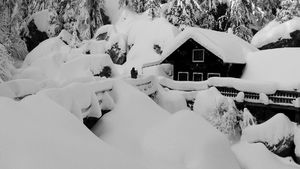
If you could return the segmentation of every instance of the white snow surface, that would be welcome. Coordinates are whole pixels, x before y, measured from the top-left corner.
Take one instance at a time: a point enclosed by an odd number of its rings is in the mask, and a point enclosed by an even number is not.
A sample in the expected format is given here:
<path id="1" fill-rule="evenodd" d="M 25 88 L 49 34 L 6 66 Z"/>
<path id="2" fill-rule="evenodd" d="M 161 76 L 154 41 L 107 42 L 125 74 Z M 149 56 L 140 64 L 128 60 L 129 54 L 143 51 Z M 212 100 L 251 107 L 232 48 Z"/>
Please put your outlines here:
<path id="1" fill-rule="evenodd" d="M 257 143 L 251 144 L 243 141 L 231 147 L 236 156 L 240 164 L 241 168 L 246 169 L 297 169 L 300 167 L 295 165 L 285 163 L 284 161 L 283 163 L 284 159 L 274 154 L 267 149 L 264 144 L 260 143 Z"/>
<path id="2" fill-rule="evenodd" d="M 252 39 L 251 44 L 258 48 L 268 44 L 271 43 L 276 42 L 281 39 L 290 39 L 290 33 L 291 33 L 297 30 L 300 30 L 300 18 L 298 17 L 294 17 L 294 18 L 283 23 L 279 23 L 278 21 L 274 20 L 269 23 L 262 29 L 258 32 L 256 33 Z"/>
<path id="3" fill-rule="evenodd" d="M 169 113 L 161 108 L 146 95 L 143 93 L 137 90 L 128 84 L 119 80 L 114 83 L 112 92 L 111 96 L 115 102 L 115 106 L 113 110 L 102 117 L 93 128 L 92 131 L 101 139 L 120 150 L 137 159 L 141 159 L 143 155 L 141 150 L 141 146 L 142 140 L 147 130 L 152 127 L 163 121 L 171 115 Z"/>
<path id="4" fill-rule="evenodd" d="M 20 102 L 16 102 L 10 99 L 0 97 L 0 104 L 1 109 L 0 116 L 0 137 L 2 138 L 0 144 L 1 149 L 0 168 L 6 169 L 13 168 L 31 169 L 35 168 L 52 169 L 81 169 L 85 168 L 94 169 L 102 168 L 117 169 L 123 168 L 128 169 L 138 169 L 145 168 L 137 162 L 108 145 L 98 138 L 68 112 L 64 109 L 45 97 L 35 95 L 27 97 Z"/>
<path id="5" fill-rule="evenodd" d="M 54 52 L 60 53 L 59 52 L 65 53 L 69 51 L 71 49 L 58 37 L 53 37 L 55 38 L 50 38 L 42 42 L 27 55 L 23 63 L 22 68 L 25 68 L 29 66 L 34 62 L 39 59 L 43 58 L 51 54 Z"/>
<path id="6" fill-rule="evenodd" d="M 280 49 L 274 49 L 266 50 L 250 53 L 247 57 L 247 64 L 245 68 L 244 72 L 242 76 L 242 79 L 251 81 L 256 82 L 260 82 L 274 83 L 277 87 L 278 90 L 300 90 L 300 76 L 298 68 L 299 68 L 300 56 L 299 58 L 300 48 L 282 48 Z M 269 90 L 269 86 L 265 88 Z"/>
<path id="7" fill-rule="evenodd" d="M 201 169 L 199 168 L 208 169 L 239 169 L 238 163 L 232 152 L 231 152 L 229 143 L 225 136 L 223 135 L 209 124 L 206 120 L 192 112 L 184 110 L 186 111 L 181 111 L 174 114 L 165 121 L 151 129 L 143 139 L 143 148 L 151 168 L 162 169 Z"/>
<path id="8" fill-rule="evenodd" d="M 117 22 L 121 14 L 122 10 L 121 8 L 120 10 L 119 0 L 110 0 L 108 1 L 103 1 L 105 2 L 104 6 L 105 4 L 105 10 L 106 8 L 105 12 L 109 17 L 110 20 L 113 24 Z"/>
<path id="9" fill-rule="evenodd" d="M 146 67 L 150 65 L 155 65 L 160 63 L 164 60 L 185 42 L 189 39 L 192 39 L 216 55 L 226 63 L 239 63 L 243 64 L 247 62 L 245 58 L 248 53 L 257 51 L 259 50 L 247 42 L 232 34 L 221 32 L 206 29 L 191 27 L 190 28 L 186 28 L 183 32 L 179 33 L 176 37 L 172 42 L 173 43 L 168 44 L 167 48 L 163 51 L 161 60 L 151 63 L 147 63 L 142 67 Z"/>
<path id="10" fill-rule="evenodd" d="M 51 18 L 50 19 L 51 13 L 48 9 L 46 9 L 35 13 L 29 18 L 28 23 L 33 20 L 39 31 L 44 32 L 46 32 L 49 36 L 50 34 L 52 35 L 54 34 L 54 30 L 52 29 L 51 28 L 50 22 Z"/>
<path id="11" fill-rule="evenodd" d="M 295 124 L 291 122 L 288 118 L 288 117 L 283 114 L 279 113 L 272 117 L 272 118 L 261 124 L 255 125 L 250 126 L 245 128 L 242 135 L 241 140 L 246 141 L 250 143 L 261 142 L 259 141 L 266 142 L 270 145 L 270 146 L 275 145 L 281 141 L 283 139 L 288 138 L 294 134 L 294 132 Z"/>
<path id="12" fill-rule="evenodd" d="M 1 83 L 0 84 L 0 96 L 4 97 L 13 98 L 20 97 L 33 94 L 36 93 L 43 87 L 42 84 L 37 82 L 33 80 L 27 79 L 16 79 L 18 80 L 13 80 Z"/>
<path id="13" fill-rule="evenodd" d="M 219 101 L 225 97 L 214 87 L 212 87 L 207 90 L 199 91 L 197 94 L 194 105 L 194 111 L 203 115 L 204 117 L 209 115 L 211 112 L 215 112 Z"/>
<path id="14" fill-rule="evenodd" d="M 138 70 L 141 69 L 142 65 L 146 63 L 155 61 L 161 59 L 161 55 L 155 52 L 154 45 L 158 45 L 163 52 L 168 45 L 172 42 L 176 35 L 178 30 L 165 19 L 163 18 L 159 18 L 152 20 L 148 18 L 143 18 L 134 22 L 128 34 L 128 44 L 133 46 L 129 51 L 127 57 L 127 61 L 124 66 L 129 70 L 133 67 L 136 67 Z"/>
<path id="15" fill-rule="evenodd" d="M 156 97 L 158 105 L 159 105 L 166 110 L 171 113 L 175 113 L 181 110 L 187 110 L 189 109 L 187 106 L 186 100 L 182 93 L 179 91 L 165 89 L 161 87 L 158 87 L 157 95 Z"/>

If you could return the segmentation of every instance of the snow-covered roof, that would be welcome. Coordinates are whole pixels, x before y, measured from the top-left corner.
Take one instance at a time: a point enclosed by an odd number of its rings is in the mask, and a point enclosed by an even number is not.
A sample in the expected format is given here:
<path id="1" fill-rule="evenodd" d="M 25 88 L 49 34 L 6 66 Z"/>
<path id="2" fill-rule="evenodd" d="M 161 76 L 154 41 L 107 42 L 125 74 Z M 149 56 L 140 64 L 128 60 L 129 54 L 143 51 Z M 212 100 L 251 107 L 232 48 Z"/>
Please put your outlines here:
<path id="1" fill-rule="evenodd" d="M 258 49 L 253 46 L 245 41 L 234 35 L 229 33 L 215 31 L 206 29 L 198 28 L 188 28 L 176 36 L 173 42 L 163 51 L 161 60 L 151 63 L 147 63 L 142 67 L 147 67 L 159 64 L 163 61 L 178 48 L 189 39 L 192 39 L 203 46 L 210 51 L 227 63 L 246 63 L 245 56 L 250 52 L 258 51 Z"/>
<path id="2" fill-rule="evenodd" d="M 247 62 L 242 79 L 247 79 L 245 80 L 272 82 L 277 84 L 279 90 L 299 90 L 300 88 L 300 48 L 282 48 L 278 49 L 265 50 L 261 51 L 252 53 L 247 56 Z"/>
<path id="3" fill-rule="evenodd" d="M 262 29 L 257 33 L 256 33 L 251 42 L 251 44 L 259 48 L 270 43 L 276 42 L 277 41 L 281 39 L 291 39 L 290 34 L 290 33 L 300 29 L 300 18 L 298 17 L 296 17 L 292 19 L 283 23 L 279 23 L 278 21 L 274 20 L 269 23 Z"/>

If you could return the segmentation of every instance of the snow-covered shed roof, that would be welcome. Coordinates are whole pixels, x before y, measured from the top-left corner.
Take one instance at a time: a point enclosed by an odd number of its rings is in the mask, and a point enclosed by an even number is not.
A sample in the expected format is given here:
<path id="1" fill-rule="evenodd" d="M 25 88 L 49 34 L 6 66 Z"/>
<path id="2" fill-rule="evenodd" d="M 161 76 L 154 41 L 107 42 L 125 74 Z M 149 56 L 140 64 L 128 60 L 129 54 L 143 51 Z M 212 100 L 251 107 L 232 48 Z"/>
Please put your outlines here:
<path id="1" fill-rule="evenodd" d="M 247 80 L 263 82 L 271 82 L 277 85 L 278 90 L 300 90 L 300 48 L 280 48 L 278 49 L 264 50 L 252 53 L 247 56 L 247 64 L 243 73 L 242 78 Z"/>
<path id="2" fill-rule="evenodd" d="M 281 23 L 275 19 L 269 23 L 262 29 L 258 32 L 256 33 L 252 39 L 251 44 L 259 48 L 264 46 L 265 45 L 276 42 L 281 39 L 291 39 L 290 33 L 291 33 L 297 30 L 300 30 L 300 17 L 296 17 L 283 23 Z"/>
<path id="3" fill-rule="evenodd" d="M 170 45 L 164 50 L 162 54 L 162 58 L 158 61 L 150 63 L 144 64 L 143 68 L 159 64 L 162 62 L 171 54 L 184 43 L 189 39 L 192 39 L 203 46 L 210 51 L 227 63 L 246 63 L 245 56 L 250 52 L 254 52 L 259 50 L 247 42 L 238 37 L 230 33 L 220 32 L 206 29 L 191 27 L 186 29 L 178 35 Z"/>

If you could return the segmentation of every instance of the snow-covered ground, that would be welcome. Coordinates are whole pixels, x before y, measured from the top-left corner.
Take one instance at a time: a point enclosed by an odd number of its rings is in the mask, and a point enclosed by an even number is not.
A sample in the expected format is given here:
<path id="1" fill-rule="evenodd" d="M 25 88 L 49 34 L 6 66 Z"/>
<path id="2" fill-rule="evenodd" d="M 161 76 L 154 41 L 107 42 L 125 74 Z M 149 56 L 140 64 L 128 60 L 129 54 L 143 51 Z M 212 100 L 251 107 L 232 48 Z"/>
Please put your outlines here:
<path id="1" fill-rule="evenodd" d="M 68 45 L 73 40 L 71 35 L 63 30 L 59 36 L 46 40 L 28 54 L 21 68 L 13 70 L 13 80 L 0 83 L 0 168 L 29 169 L 35 168 L 94 169 L 98 168 L 121 169 L 221 169 L 292 169 L 300 167 L 292 158 L 300 160 L 300 128 L 281 113 L 262 124 L 256 125 L 249 110 L 238 111 L 233 100 L 225 97 L 213 86 L 227 86 L 241 91 L 260 93 L 261 102 L 267 101 L 266 94 L 272 94 L 278 89 L 300 89 L 296 71 L 299 49 L 281 49 L 255 52 L 247 57 L 247 65 L 243 79 L 223 78 L 212 78 L 203 82 L 178 82 L 157 76 L 162 75 L 168 76 L 171 65 L 161 65 L 146 73 L 155 74 L 155 76 L 145 77 L 139 68 L 145 63 L 160 60 L 178 33 L 177 29 L 162 18 L 151 19 L 146 15 L 119 9 L 117 0 L 111 0 L 106 7 L 114 25 L 108 25 L 98 29 L 95 38 L 80 43 L 77 48 Z M 115 65 L 109 55 L 104 53 L 117 42 L 121 52 L 128 52 L 125 65 Z M 269 148 L 276 146 L 286 147 L 285 139 L 296 145 L 286 159 L 276 155 L 277 151 Z M 85 117 L 100 118 L 90 131 L 82 122 Z M 128 79 L 131 67 L 137 68 L 139 72 L 138 79 Z M 187 100 L 195 100 L 194 111 L 189 110 Z M 47 29 L 43 23 L 45 18 L 37 18 L 35 22 L 41 21 L 40 29 Z M 96 37 L 106 32 L 108 39 L 98 40 Z M 244 93 L 240 92 L 236 98 L 237 101 L 243 101 Z M 251 47 L 240 51 L 248 53 L 257 50 Z M 203 41 L 215 47 L 221 42 L 216 43 Z M 227 51 L 225 56 L 230 57 L 233 51 Z M 280 83 L 282 79 L 293 87 Z M 281 65 L 286 65 L 286 70 L 279 69 Z M 202 29 L 203 34 L 213 33 Z M 110 111 L 102 116 L 102 110 Z M 220 33 L 214 32 L 214 37 Z M 274 72 L 279 72 L 274 76 Z"/>

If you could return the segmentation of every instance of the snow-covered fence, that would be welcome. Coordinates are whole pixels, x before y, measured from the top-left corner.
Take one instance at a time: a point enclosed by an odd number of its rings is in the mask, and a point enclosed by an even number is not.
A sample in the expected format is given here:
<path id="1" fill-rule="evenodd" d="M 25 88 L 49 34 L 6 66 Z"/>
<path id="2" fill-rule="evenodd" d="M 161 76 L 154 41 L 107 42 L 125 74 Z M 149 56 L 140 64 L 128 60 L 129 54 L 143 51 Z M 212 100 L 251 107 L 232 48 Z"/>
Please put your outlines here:
<path id="1" fill-rule="evenodd" d="M 150 95 L 154 93 L 158 90 L 157 85 L 157 81 L 155 77 L 154 76 L 150 76 L 148 77 L 136 79 L 126 79 L 126 82 L 132 85 L 133 86 L 137 87 L 138 89 L 148 95 Z"/>

